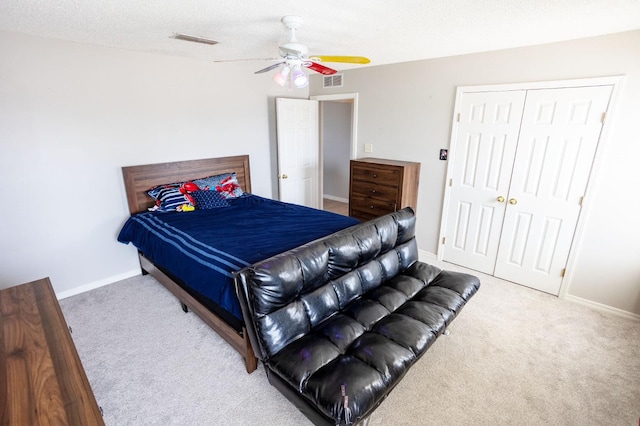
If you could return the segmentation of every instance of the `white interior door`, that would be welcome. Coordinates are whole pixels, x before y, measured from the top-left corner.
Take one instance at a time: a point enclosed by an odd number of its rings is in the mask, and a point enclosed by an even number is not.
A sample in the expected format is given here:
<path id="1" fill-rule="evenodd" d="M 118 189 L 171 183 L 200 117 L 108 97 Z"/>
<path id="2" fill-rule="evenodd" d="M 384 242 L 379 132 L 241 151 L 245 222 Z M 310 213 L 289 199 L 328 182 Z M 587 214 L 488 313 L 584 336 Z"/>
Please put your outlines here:
<path id="1" fill-rule="evenodd" d="M 444 246 L 444 259 L 491 275 L 494 270 L 500 235 L 505 209 L 505 197 L 508 191 L 524 104 L 526 90 L 508 92 L 490 92 L 468 93 L 462 97 L 459 110 L 457 135 L 455 139 L 455 157 L 450 165 L 453 169 L 449 183 L 449 204 Z M 497 200 L 502 195 L 502 201 Z"/>
<path id="2" fill-rule="evenodd" d="M 528 91 L 508 197 L 508 201 L 494 275 L 509 280 L 553 294 L 558 294 L 586 188 L 602 127 L 603 114 L 607 110 L 612 90 L 612 86 L 600 86 Z"/>
<path id="3" fill-rule="evenodd" d="M 299 99 L 277 98 L 276 103 L 278 175 L 279 189 L 279 200 L 315 208 L 320 208 L 321 204 L 319 188 L 319 146 L 318 101 Z"/>
<path id="4" fill-rule="evenodd" d="M 451 178 L 444 231 L 443 260 L 458 264 L 553 294 L 558 294 L 571 245 L 601 132 L 604 115 L 608 108 L 613 85 L 478 93 L 464 93 L 459 102 L 460 116 L 452 146 Z"/>

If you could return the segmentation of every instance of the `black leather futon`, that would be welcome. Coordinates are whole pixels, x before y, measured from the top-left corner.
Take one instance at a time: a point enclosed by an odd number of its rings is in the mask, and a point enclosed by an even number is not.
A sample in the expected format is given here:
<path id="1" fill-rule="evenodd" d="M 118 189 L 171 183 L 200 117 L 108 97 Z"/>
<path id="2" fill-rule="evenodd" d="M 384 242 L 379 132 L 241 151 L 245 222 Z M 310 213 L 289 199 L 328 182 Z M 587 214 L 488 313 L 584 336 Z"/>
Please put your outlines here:
<path id="1" fill-rule="evenodd" d="M 354 226 L 245 268 L 236 274 L 236 286 L 250 338 L 256 355 L 263 362 L 269 382 L 296 405 L 313 423 L 326 425 L 355 424 L 366 420 L 411 367 L 446 328 L 480 286 L 479 280 L 471 275 L 444 271 L 419 261 L 415 236 L 415 216 L 410 207 L 397 212 Z"/>

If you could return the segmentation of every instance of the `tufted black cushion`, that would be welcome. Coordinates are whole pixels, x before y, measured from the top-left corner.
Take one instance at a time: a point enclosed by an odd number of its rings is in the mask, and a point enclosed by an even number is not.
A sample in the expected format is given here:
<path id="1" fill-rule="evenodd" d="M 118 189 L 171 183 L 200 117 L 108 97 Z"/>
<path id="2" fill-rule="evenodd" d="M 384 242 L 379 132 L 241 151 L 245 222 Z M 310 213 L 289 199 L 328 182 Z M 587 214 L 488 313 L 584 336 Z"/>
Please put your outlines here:
<path id="1" fill-rule="evenodd" d="M 478 278 L 469 275 L 443 271 L 419 261 L 415 237 L 415 216 L 409 208 L 344 230 L 246 268 L 238 273 L 236 281 L 244 316 L 256 355 L 263 361 L 270 381 L 316 423 L 337 424 L 351 424 L 367 417 L 379 404 L 404 375 L 409 367 L 424 353 L 479 288 Z"/>

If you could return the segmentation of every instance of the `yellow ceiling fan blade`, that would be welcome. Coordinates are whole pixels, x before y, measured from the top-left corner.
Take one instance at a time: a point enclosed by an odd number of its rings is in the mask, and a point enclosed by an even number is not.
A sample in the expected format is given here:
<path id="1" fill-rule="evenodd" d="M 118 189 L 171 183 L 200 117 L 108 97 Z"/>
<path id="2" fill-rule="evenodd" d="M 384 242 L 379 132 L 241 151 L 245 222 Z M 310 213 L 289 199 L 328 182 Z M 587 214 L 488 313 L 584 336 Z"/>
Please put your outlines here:
<path id="1" fill-rule="evenodd" d="M 367 64 L 371 62 L 368 58 L 360 56 L 343 56 L 321 55 L 315 55 L 309 58 L 313 61 L 326 62 L 339 62 L 346 63 L 363 64 Z"/>

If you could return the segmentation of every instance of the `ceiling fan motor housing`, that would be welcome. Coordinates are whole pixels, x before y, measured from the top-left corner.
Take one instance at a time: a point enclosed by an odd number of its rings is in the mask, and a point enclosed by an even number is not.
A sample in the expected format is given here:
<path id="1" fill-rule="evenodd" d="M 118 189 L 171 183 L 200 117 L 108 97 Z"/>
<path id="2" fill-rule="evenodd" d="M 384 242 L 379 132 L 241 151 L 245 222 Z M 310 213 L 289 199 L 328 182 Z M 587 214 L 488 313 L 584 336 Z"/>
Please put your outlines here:
<path id="1" fill-rule="evenodd" d="M 294 42 L 290 42 L 280 46 L 280 52 L 283 57 L 285 57 L 288 55 L 294 55 L 300 57 L 306 57 L 308 53 L 308 48 L 304 45 L 300 43 Z"/>
<path id="2" fill-rule="evenodd" d="M 288 42 L 280 47 L 280 52 L 281 56 L 285 57 L 289 56 L 306 57 L 308 53 L 308 48 L 297 40 L 296 35 L 296 29 L 300 27 L 303 22 L 301 17 L 292 15 L 288 15 L 283 17 L 281 21 L 290 31 L 290 38 Z"/>

